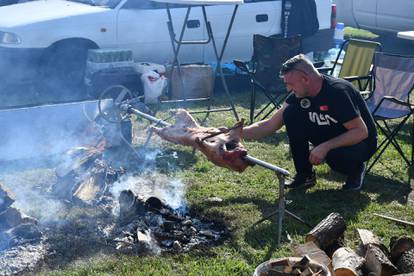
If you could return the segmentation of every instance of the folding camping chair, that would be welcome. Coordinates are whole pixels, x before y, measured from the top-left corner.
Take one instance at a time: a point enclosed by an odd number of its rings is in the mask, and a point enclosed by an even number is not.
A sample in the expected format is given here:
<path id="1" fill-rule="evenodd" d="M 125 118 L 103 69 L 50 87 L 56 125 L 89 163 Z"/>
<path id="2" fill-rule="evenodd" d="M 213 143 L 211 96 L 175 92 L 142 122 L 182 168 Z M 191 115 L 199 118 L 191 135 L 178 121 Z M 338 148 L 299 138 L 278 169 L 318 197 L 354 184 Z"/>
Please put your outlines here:
<path id="1" fill-rule="evenodd" d="M 318 68 L 319 71 L 323 73 L 333 74 L 338 66 L 341 65 L 338 77 L 343 78 L 351 82 L 358 87 L 361 91 L 366 90 L 372 78 L 371 74 L 372 70 L 372 64 L 375 51 L 382 51 L 382 47 L 380 43 L 372 41 L 354 39 L 350 39 L 343 42 L 332 66 L 330 67 L 326 67 Z M 346 51 L 342 61 L 340 57 L 343 51 Z"/>
<path id="2" fill-rule="evenodd" d="M 373 116 L 379 130 L 384 134 L 385 138 L 378 146 L 374 160 L 369 163 L 368 172 L 379 159 L 391 143 L 409 166 L 413 165 L 413 126 L 410 130 L 411 134 L 411 155 L 410 159 L 406 156 L 397 140 L 397 136 L 414 111 L 414 106 L 410 102 L 410 96 L 411 92 L 414 88 L 414 57 L 405 56 L 382 53 L 377 52 L 374 57 L 374 68 L 373 72 L 374 78 L 374 89 L 370 96 L 366 101 L 367 105 Z M 399 119 L 398 123 L 393 123 L 395 119 Z"/>
<path id="3" fill-rule="evenodd" d="M 268 37 L 257 34 L 253 36 L 253 55 L 251 61 L 246 62 L 235 60 L 234 63 L 239 69 L 247 73 L 250 79 L 252 86 L 250 108 L 250 120 L 252 124 L 260 115 L 262 120 L 269 116 L 275 109 L 280 107 L 285 98 L 287 97 L 288 93 L 283 82 L 279 77 L 279 72 L 283 63 L 288 59 L 300 53 L 302 48 L 302 43 L 301 36 L 294 36 L 286 38 L 276 37 Z M 255 114 L 256 104 L 256 90 L 262 91 L 269 102 Z"/>

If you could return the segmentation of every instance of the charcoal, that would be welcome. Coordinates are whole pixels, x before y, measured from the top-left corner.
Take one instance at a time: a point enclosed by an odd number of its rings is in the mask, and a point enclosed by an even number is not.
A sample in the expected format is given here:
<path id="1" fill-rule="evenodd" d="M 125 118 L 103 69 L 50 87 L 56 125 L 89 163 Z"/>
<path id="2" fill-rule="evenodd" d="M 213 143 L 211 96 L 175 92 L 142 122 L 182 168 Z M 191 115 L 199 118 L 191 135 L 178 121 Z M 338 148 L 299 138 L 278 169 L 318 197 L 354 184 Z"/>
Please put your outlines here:
<path id="1" fill-rule="evenodd" d="M 13 204 L 14 200 L 14 196 L 11 192 L 7 190 L 5 186 L 0 182 L 0 213 L 4 211 Z"/>
<path id="2" fill-rule="evenodd" d="M 159 226 L 163 225 L 164 220 L 162 216 L 157 214 L 149 213 L 145 216 L 145 220 L 150 227 L 161 227 Z"/>
<path id="3" fill-rule="evenodd" d="M 163 223 L 162 227 L 167 231 L 171 231 L 175 229 L 176 228 L 175 226 L 175 222 L 173 221 L 167 220 L 166 219 Z"/>
<path id="4" fill-rule="evenodd" d="M 39 239 L 43 235 L 42 234 L 38 228 L 37 225 L 30 223 L 23 223 L 12 228 L 7 231 L 8 232 L 13 236 L 25 239 Z"/>
<path id="5" fill-rule="evenodd" d="M 192 225 L 192 221 L 189 219 L 187 219 L 181 222 L 183 224 L 181 225 L 188 226 Z"/>
<path id="6" fill-rule="evenodd" d="M 182 250 L 182 246 L 180 242 L 176 240 L 176 241 L 173 242 L 173 246 L 172 246 L 175 251 L 180 251 Z"/>
<path id="7" fill-rule="evenodd" d="M 144 203 L 137 198 L 131 190 L 125 190 L 123 191 L 122 191 L 119 197 L 120 213 L 120 221 L 124 224 L 131 221 L 134 218 L 138 216 L 143 216 L 145 212 L 145 210 Z"/>
<path id="8" fill-rule="evenodd" d="M 161 240 L 161 245 L 165 247 L 172 247 L 174 241 L 172 240 L 163 240 L 162 242 Z"/>
<path id="9" fill-rule="evenodd" d="M 33 218 L 21 213 L 19 209 L 11 207 L 4 211 L 0 213 L 0 229 L 6 229 L 6 230 L 14 227 L 20 224 L 25 223 L 30 223 L 35 224 L 37 223 L 36 219 Z"/>
<path id="10" fill-rule="evenodd" d="M 145 202 L 146 207 L 149 209 L 160 210 L 160 209 L 165 207 L 165 206 L 159 198 L 155 197 L 149 197 Z"/>

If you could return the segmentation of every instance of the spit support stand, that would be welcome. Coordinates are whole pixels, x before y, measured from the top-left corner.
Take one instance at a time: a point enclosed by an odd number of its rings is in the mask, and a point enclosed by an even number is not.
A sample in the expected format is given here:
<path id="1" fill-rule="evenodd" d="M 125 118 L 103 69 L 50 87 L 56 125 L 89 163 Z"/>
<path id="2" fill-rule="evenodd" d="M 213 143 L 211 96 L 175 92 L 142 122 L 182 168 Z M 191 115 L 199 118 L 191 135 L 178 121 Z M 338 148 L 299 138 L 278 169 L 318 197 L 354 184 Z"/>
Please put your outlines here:
<path id="1" fill-rule="evenodd" d="M 290 175 L 288 171 L 284 169 L 264 161 L 256 158 L 249 155 L 245 155 L 247 156 L 242 157 L 245 161 L 262 167 L 274 171 L 278 179 L 279 187 L 279 196 L 277 200 L 278 204 L 278 209 L 265 216 L 253 224 L 252 227 L 256 226 L 261 223 L 271 218 L 272 216 L 277 215 L 277 223 L 278 227 L 277 232 L 277 246 L 279 246 L 281 242 L 282 230 L 283 228 L 284 216 L 287 215 L 291 217 L 297 221 L 311 228 L 313 227 L 310 224 L 306 222 L 297 215 L 290 211 L 286 209 L 286 199 L 284 190 L 286 177 Z M 166 127 L 172 125 L 167 122 L 145 113 L 138 110 L 138 109 L 130 107 L 127 110 L 128 113 L 137 115 L 150 121 L 160 126 Z"/>

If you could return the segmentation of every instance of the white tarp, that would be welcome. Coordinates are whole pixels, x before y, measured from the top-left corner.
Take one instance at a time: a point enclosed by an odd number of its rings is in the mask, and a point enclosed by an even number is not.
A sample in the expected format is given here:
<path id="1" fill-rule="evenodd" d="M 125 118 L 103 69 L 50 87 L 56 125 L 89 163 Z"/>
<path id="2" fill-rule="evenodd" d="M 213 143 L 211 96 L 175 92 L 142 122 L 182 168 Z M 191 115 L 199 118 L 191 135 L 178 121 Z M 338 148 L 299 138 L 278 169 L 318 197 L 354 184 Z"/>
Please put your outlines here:
<path id="1" fill-rule="evenodd" d="M 244 0 L 153 0 L 151 1 L 157 2 L 174 4 L 189 5 L 232 5 L 243 4 Z"/>

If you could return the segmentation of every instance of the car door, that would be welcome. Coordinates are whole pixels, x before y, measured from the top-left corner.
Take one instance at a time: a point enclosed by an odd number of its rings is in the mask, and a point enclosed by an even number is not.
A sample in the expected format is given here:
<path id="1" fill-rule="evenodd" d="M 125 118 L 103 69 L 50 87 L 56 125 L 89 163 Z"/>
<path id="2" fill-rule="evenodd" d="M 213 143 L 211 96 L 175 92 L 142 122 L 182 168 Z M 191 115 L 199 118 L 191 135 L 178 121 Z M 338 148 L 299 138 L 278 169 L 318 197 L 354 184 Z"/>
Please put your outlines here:
<path id="1" fill-rule="evenodd" d="M 360 28 L 376 29 L 376 22 L 377 4 L 377 0 L 352 0 L 353 2 L 353 11 L 355 18 L 358 23 Z"/>
<path id="2" fill-rule="evenodd" d="M 271 35 L 281 33 L 280 21 L 281 19 L 281 0 L 245 0 L 243 4 L 239 6 L 223 57 L 223 62 L 232 62 L 234 58 L 245 60 L 250 60 L 253 50 L 253 34 Z M 234 5 L 214 5 L 207 7 L 207 12 L 208 18 L 211 23 L 214 36 L 216 40 L 219 50 L 222 47 L 231 18 L 234 9 Z M 207 63 L 215 62 L 215 57 L 213 48 L 211 44 L 206 44 L 204 48 L 204 62 Z"/>
<path id="3" fill-rule="evenodd" d="M 166 8 L 165 4 L 149 1 L 151 0 L 128 0 L 119 10 L 117 20 L 117 37 L 118 47 L 132 49 L 134 53 L 135 60 L 140 61 L 146 61 L 164 64 L 171 63 L 174 57 L 171 42 L 167 25 L 168 20 Z M 196 8 L 192 8 L 184 35 L 184 40 L 203 40 L 205 35 L 201 10 Z M 182 45 L 179 54 L 179 60 L 181 63 L 202 62 L 203 45 Z M 187 8 L 181 5 L 170 4 L 175 33 L 178 40 L 180 34 Z"/>
<path id="4" fill-rule="evenodd" d="M 386 0 L 378 0 L 377 17 L 377 24 L 378 28 L 385 30 L 399 32 L 397 31 L 414 30 L 414 0 L 392 0 L 394 1 Z"/>

